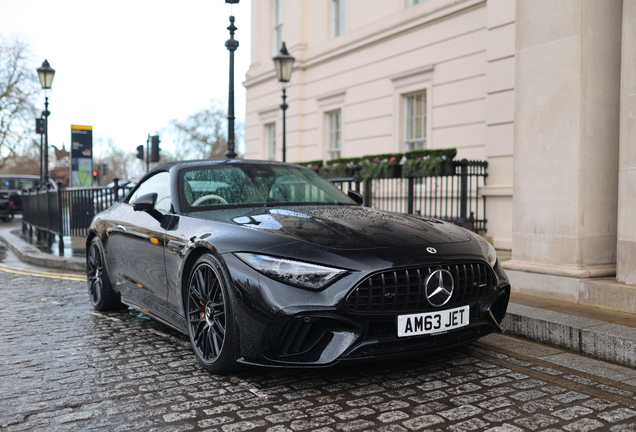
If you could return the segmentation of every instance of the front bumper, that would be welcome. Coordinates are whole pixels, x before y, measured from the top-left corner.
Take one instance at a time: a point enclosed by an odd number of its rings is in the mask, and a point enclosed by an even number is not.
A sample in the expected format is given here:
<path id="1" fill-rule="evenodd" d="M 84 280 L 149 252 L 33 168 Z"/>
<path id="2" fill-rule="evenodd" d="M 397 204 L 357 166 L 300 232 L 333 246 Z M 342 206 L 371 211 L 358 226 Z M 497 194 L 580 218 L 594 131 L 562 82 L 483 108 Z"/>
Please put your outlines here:
<path id="1" fill-rule="evenodd" d="M 494 269 L 492 286 L 475 298 L 460 300 L 438 309 L 442 311 L 465 305 L 470 307 L 469 325 L 446 332 L 427 335 L 404 337 L 397 337 L 397 317 L 406 313 L 393 311 L 354 311 L 346 307 L 347 295 L 370 275 L 352 274 L 342 279 L 320 292 L 307 291 L 274 281 L 259 274 L 241 262 L 230 258 L 228 262 L 237 294 L 237 317 L 239 324 L 239 362 L 263 366 L 282 367 L 327 367 L 341 361 L 360 360 L 382 357 L 403 356 L 448 349 L 476 340 L 491 333 L 501 331 L 500 325 L 505 315 L 510 295 L 510 285 L 499 265 Z"/>

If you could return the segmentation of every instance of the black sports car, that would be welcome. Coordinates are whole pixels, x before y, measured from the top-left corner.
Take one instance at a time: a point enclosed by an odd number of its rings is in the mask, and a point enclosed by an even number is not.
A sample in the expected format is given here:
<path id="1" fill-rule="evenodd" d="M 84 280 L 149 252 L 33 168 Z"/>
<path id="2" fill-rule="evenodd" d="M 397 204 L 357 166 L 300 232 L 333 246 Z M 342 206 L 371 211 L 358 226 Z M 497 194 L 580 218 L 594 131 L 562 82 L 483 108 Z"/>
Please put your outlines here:
<path id="1" fill-rule="evenodd" d="M 425 217 L 381 211 L 361 206 L 363 196 L 351 190 L 347 195 L 311 170 L 285 163 L 240 160 L 211 160 L 167 163 L 149 172 L 123 201 L 94 216 L 87 239 L 88 290 L 95 309 L 102 311 L 128 305 L 189 335 L 197 359 L 207 370 L 217 373 L 230 372 L 238 363 L 284 367 L 325 367 L 341 361 L 427 352 L 454 347 L 499 330 L 509 300 L 510 286 L 491 245 L 477 235 L 458 226 Z"/>

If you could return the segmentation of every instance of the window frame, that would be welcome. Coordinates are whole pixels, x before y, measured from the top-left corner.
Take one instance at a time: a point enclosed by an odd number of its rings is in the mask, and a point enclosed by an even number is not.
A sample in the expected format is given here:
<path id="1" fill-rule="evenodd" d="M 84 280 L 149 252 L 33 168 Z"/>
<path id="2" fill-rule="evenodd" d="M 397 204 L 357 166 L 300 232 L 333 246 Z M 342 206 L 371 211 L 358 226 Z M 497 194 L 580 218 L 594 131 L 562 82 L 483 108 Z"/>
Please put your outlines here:
<path id="1" fill-rule="evenodd" d="M 425 108 L 426 118 L 426 148 L 434 148 L 434 139 L 432 127 L 433 119 L 433 113 L 432 108 L 434 95 L 432 91 L 432 78 L 434 67 L 432 64 L 428 64 L 402 72 L 391 77 L 391 82 L 393 86 L 393 111 L 396 115 L 393 116 L 393 123 L 394 151 L 402 152 L 406 150 L 405 140 L 406 136 L 406 97 L 413 94 L 425 92 L 426 96 L 426 104 Z"/>
<path id="2" fill-rule="evenodd" d="M 276 154 L 277 156 L 276 149 L 276 122 L 272 122 L 264 125 L 265 129 L 265 152 L 267 160 L 276 160 Z"/>
<path id="3" fill-rule="evenodd" d="M 338 108 L 338 109 L 326 112 L 325 113 L 326 129 L 327 147 L 326 145 L 327 155 L 327 160 L 337 159 L 342 157 L 342 109 Z M 336 128 L 332 127 L 335 122 Z"/>
<path id="4" fill-rule="evenodd" d="M 331 25 L 331 34 L 333 38 L 340 36 L 346 33 L 346 28 L 347 4 L 346 0 L 331 0 L 331 10 L 332 14 Z"/>
<path id="5" fill-rule="evenodd" d="M 420 91 L 404 95 L 404 114 L 403 119 L 404 137 L 403 141 L 405 151 L 419 150 L 428 148 L 428 134 L 427 128 L 428 124 L 427 111 L 428 104 L 427 103 L 427 90 L 425 89 Z M 421 112 L 413 116 L 409 115 L 414 111 L 410 106 L 409 101 L 419 96 L 423 97 L 422 98 Z M 417 130 L 417 123 L 411 121 L 414 119 L 420 123 L 419 128 L 421 132 L 421 136 L 409 136 L 410 134 Z"/>
<path id="6" fill-rule="evenodd" d="M 273 0 L 273 52 L 275 55 L 279 51 L 283 41 L 284 41 L 284 0 Z"/>

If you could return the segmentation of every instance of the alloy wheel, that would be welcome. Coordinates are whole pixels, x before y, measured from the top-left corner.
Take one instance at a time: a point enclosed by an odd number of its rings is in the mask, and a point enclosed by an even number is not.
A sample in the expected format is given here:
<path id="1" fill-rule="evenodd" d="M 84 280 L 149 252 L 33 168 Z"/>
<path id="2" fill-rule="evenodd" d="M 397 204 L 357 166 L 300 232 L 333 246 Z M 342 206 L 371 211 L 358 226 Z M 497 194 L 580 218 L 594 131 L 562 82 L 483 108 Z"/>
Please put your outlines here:
<path id="1" fill-rule="evenodd" d="M 222 286 L 217 275 L 212 267 L 206 263 L 201 263 L 194 271 L 191 277 L 188 292 L 188 320 L 193 346 L 200 358 L 207 362 L 214 362 L 222 352 L 226 334 L 226 301 Z"/>
<path id="2" fill-rule="evenodd" d="M 87 276 L 89 283 L 89 293 L 93 305 L 97 305 L 100 301 L 102 296 L 103 274 L 103 262 L 101 252 L 96 243 L 92 243 L 88 252 L 87 267 Z"/>

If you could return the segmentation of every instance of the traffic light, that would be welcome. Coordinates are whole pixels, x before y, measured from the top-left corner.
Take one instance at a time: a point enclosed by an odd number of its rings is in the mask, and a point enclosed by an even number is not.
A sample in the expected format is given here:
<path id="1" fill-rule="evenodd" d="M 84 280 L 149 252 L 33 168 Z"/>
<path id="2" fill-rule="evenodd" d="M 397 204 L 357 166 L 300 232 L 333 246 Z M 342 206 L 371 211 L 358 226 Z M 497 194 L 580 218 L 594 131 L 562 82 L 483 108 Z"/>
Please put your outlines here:
<path id="1" fill-rule="evenodd" d="M 140 145 L 136 147 L 137 152 L 137 156 L 135 156 L 139 159 L 144 160 L 144 146 L 142 145 Z"/>
<path id="2" fill-rule="evenodd" d="M 41 118 L 36 118 L 36 133 L 39 134 L 45 134 L 45 119 Z"/>
<path id="3" fill-rule="evenodd" d="M 108 171 L 108 165 L 106 163 L 102 163 L 102 176 L 105 177 L 107 175 Z"/>
<path id="4" fill-rule="evenodd" d="M 152 136 L 151 139 L 151 149 L 150 162 L 158 162 L 160 158 L 160 154 L 159 142 L 160 144 L 159 136 Z"/>
<path id="5" fill-rule="evenodd" d="M 93 180 L 96 181 L 98 180 L 98 172 L 97 170 L 93 170 L 92 175 L 93 173 Z"/>

